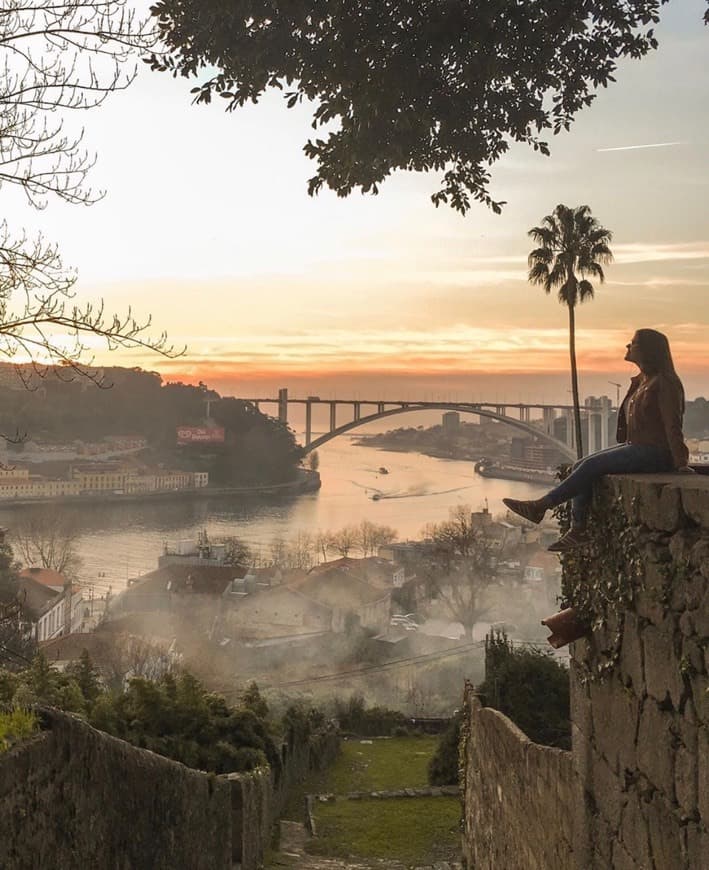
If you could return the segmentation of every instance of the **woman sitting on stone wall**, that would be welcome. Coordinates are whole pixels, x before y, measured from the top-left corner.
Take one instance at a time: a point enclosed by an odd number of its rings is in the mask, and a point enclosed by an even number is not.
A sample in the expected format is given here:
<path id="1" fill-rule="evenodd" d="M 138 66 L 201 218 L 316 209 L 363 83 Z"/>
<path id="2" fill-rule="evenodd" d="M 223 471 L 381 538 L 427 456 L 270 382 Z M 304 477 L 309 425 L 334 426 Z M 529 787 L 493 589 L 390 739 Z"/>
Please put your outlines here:
<path id="1" fill-rule="evenodd" d="M 548 548 L 552 552 L 562 552 L 583 545 L 586 540 L 586 519 L 594 481 L 604 474 L 622 473 L 693 472 L 688 465 L 688 450 L 683 438 L 682 425 L 685 404 L 683 386 L 675 371 L 667 336 L 653 329 L 638 329 L 627 347 L 625 360 L 636 364 L 641 372 L 631 379 L 630 387 L 619 409 L 616 439 L 619 444 L 588 456 L 575 463 L 569 476 L 541 499 L 524 501 L 506 498 L 502 501 L 509 509 L 533 523 L 540 523 L 548 510 L 572 499 L 572 524 L 568 533 Z"/>

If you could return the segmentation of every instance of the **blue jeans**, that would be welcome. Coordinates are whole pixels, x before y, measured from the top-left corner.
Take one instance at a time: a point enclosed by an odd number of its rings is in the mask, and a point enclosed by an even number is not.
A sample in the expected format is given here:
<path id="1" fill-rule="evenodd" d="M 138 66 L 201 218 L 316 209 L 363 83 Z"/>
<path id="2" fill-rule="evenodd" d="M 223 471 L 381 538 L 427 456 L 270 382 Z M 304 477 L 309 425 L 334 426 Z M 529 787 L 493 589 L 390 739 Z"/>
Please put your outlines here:
<path id="1" fill-rule="evenodd" d="M 601 476 L 607 474 L 638 473 L 654 473 L 671 471 L 674 466 L 670 451 L 655 446 L 634 444 L 620 444 L 590 455 L 576 462 L 567 478 L 547 494 L 543 502 L 549 507 L 554 507 L 572 499 L 572 524 L 580 527 L 584 525 L 592 494 L 592 485 Z"/>

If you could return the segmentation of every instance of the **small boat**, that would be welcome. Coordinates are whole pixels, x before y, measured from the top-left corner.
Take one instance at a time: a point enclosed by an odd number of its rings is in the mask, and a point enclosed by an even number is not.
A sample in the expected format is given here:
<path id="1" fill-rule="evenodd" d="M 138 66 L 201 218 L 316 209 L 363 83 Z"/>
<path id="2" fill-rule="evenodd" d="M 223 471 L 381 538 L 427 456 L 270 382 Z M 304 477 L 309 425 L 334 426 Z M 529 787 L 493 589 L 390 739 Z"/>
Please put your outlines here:
<path id="1" fill-rule="evenodd" d="M 387 468 L 382 466 L 378 469 L 378 473 L 381 474 L 385 475 L 389 473 Z"/>
<path id="2" fill-rule="evenodd" d="M 380 500 L 382 496 L 381 495 L 380 493 L 374 493 L 371 497 L 372 500 Z"/>

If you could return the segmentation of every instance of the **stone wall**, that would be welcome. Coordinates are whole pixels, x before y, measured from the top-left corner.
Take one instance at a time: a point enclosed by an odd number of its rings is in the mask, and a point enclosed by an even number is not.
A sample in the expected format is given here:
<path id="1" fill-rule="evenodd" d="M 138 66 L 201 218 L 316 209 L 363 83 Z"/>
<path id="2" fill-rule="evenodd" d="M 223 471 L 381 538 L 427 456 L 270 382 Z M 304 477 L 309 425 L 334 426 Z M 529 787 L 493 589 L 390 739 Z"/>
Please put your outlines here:
<path id="1" fill-rule="evenodd" d="M 506 717 L 496 710 L 482 706 L 472 686 L 467 684 L 464 702 L 463 853 L 468 867 L 477 870 L 565 870 L 572 867 L 572 806 L 574 788 L 571 753 L 563 750 L 541 746 L 532 742 Z"/>
<path id="2" fill-rule="evenodd" d="M 572 604 L 592 625 L 590 636 L 573 645 L 571 663 L 572 754 L 535 746 L 502 715 L 480 705 L 469 687 L 466 694 L 468 733 L 464 742 L 464 850 L 470 868 L 571 868 L 585 870 L 705 870 L 709 862 L 709 476 L 671 475 L 608 476 L 595 487 L 588 546 L 563 556 L 565 604 Z"/>
<path id="3" fill-rule="evenodd" d="M 237 773 L 226 775 L 231 789 L 233 842 L 232 860 L 244 870 L 254 870 L 262 866 L 264 855 L 271 839 L 273 792 L 271 768 L 265 767 L 246 773 Z"/>
<path id="4" fill-rule="evenodd" d="M 74 716 L 46 711 L 48 730 L 0 757 L 0 867 L 15 870 L 104 868 L 110 870 L 175 870 L 178 866 L 198 870 L 226 870 L 231 867 L 231 835 L 230 788 L 227 782 L 140 749 L 97 731 Z"/>
<path id="5" fill-rule="evenodd" d="M 226 777 L 231 789 L 233 861 L 239 864 L 242 870 L 256 870 L 261 867 L 265 853 L 271 842 L 273 825 L 282 810 L 290 790 L 313 770 L 323 769 L 331 764 L 339 751 L 340 743 L 339 731 L 333 729 L 313 734 L 306 738 L 298 737 L 297 733 L 291 732 L 281 747 L 281 769 L 276 773 L 267 767 L 247 773 L 231 774 Z"/>
<path id="6" fill-rule="evenodd" d="M 676 475 L 607 477 L 594 493 L 594 541 L 589 555 L 565 560 L 565 584 L 571 595 L 592 603 L 598 621 L 591 637 L 574 645 L 572 667 L 573 762 L 578 781 L 575 808 L 575 844 L 578 866 L 588 870 L 698 870 L 709 862 L 709 686 L 709 477 Z"/>
<path id="7" fill-rule="evenodd" d="M 281 768 L 273 780 L 273 788 L 271 813 L 274 818 L 280 815 L 292 787 L 300 783 L 312 771 L 324 769 L 330 765 L 339 753 L 341 739 L 339 730 L 333 726 L 328 726 L 323 730 L 312 734 L 304 739 L 292 730 L 281 747 Z"/>
<path id="8" fill-rule="evenodd" d="M 104 870 L 228 870 L 234 861 L 244 870 L 261 868 L 273 824 L 291 786 L 309 770 L 330 764 L 339 749 L 339 733 L 333 730 L 300 739 L 292 733 L 282 748 L 282 768 L 276 776 L 267 766 L 248 773 L 217 776 L 198 771 L 95 730 L 77 717 L 54 710 L 41 710 L 44 732 L 0 756 L 0 870 L 83 870 L 90 867 Z"/>

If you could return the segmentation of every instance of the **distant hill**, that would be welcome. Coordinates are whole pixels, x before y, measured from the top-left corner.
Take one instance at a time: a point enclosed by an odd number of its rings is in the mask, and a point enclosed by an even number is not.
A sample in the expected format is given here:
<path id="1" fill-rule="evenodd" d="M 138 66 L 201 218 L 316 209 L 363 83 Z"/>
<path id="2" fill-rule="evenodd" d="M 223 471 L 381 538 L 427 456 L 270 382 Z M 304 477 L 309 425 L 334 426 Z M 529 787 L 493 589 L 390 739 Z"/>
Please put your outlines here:
<path id="1" fill-rule="evenodd" d="M 18 430 L 34 440 L 49 442 L 98 441 L 110 435 L 138 435 L 146 438 L 154 460 L 176 468 L 210 471 L 210 481 L 216 484 L 253 484 L 281 482 L 292 478 L 299 461 L 299 452 L 293 433 L 277 420 L 262 413 L 249 403 L 230 397 L 223 397 L 203 384 L 164 383 L 160 374 L 136 368 L 108 367 L 99 371 L 108 388 L 100 388 L 86 379 L 66 381 L 52 373 L 34 383 L 34 390 L 25 388 L 10 366 L 0 366 L 0 432 L 10 436 Z M 225 428 L 224 444 L 196 444 L 178 447 L 176 435 L 177 426 L 200 426 L 208 423 Z M 209 421 L 205 420 L 209 406 Z"/>

